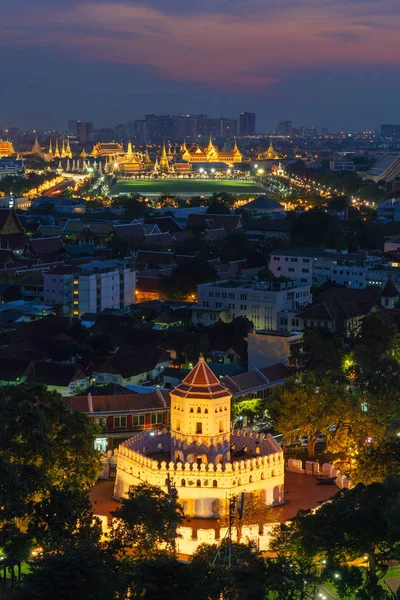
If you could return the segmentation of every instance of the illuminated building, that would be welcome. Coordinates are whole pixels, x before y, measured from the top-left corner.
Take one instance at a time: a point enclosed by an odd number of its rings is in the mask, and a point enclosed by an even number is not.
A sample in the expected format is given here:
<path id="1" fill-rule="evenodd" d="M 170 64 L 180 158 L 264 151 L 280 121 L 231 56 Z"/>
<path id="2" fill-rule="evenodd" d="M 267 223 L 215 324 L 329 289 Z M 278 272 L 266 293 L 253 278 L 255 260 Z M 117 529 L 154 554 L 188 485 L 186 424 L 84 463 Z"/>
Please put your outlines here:
<path id="1" fill-rule="evenodd" d="M 235 141 L 232 151 L 226 152 L 222 152 L 213 144 L 211 135 L 208 146 L 204 148 L 197 147 L 195 150 L 189 150 L 184 141 L 183 148 L 182 160 L 191 163 L 224 163 L 228 165 L 231 165 L 235 163 L 241 163 L 243 159 L 242 155 L 239 150 Z"/>
<path id="2" fill-rule="evenodd" d="M 284 503 L 284 462 L 282 450 L 272 435 L 230 430 L 231 416 L 231 393 L 216 377 L 202 357 L 198 363 L 181 383 L 171 393 L 171 428 L 169 433 L 165 429 L 141 433 L 121 444 L 118 449 L 117 472 L 113 497 L 124 498 L 131 487 L 146 483 L 160 487 L 163 491 L 168 491 L 168 482 L 175 486 L 179 500 L 183 506 L 185 514 L 198 517 L 220 517 L 229 496 L 243 492 L 254 493 L 261 497 L 267 507 Z"/>
<path id="3" fill-rule="evenodd" d="M 256 117 L 255 113 L 241 112 L 239 119 L 239 136 L 254 136 L 255 134 L 256 124 L 255 126 Z"/>
<path id="4" fill-rule="evenodd" d="M 57 136 L 56 138 L 55 145 L 54 158 L 59 158 L 61 157 L 59 149 L 59 141 Z"/>
<path id="5" fill-rule="evenodd" d="M 267 151 L 258 155 L 256 160 L 276 160 L 280 158 L 273 147 L 272 140 L 271 138 L 269 147 Z"/>
<path id="6" fill-rule="evenodd" d="M 94 157 L 100 157 L 117 155 L 121 155 L 125 154 L 123 146 L 121 144 L 113 142 L 107 143 L 99 143 L 95 145 L 92 151 L 91 155 Z"/>
<path id="7" fill-rule="evenodd" d="M 32 148 L 32 154 L 34 154 L 40 156 L 42 155 L 42 151 L 37 137 L 36 136 L 34 144 Z"/>
<path id="8" fill-rule="evenodd" d="M 15 151 L 12 143 L 8 141 L 0 141 L 0 158 L 4 157 L 8 157 L 14 155 Z"/>

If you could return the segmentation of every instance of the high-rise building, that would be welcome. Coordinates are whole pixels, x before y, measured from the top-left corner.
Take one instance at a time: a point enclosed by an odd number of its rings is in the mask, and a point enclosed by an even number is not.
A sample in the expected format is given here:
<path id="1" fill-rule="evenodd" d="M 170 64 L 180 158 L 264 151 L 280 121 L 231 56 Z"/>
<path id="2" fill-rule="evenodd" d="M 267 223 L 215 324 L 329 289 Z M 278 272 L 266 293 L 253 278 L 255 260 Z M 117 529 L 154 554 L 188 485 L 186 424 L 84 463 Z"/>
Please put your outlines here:
<path id="1" fill-rule="evenodd" d="M 276 133 L 279 135 L 286 136 L 290 136 L 292 132 L 292 121 L 290 120 L 286 120 L 288 121 L 279 122 L 277 128 Z"/>
<path id="2" fill-rule="evenodd" d="M 251 136 L 255 135 L 256 127 L 256 117 L 255 113 L 245 112 L 241 112 L 239 119 L 239 136 Z"/>
<path id="3" fill-rule="evenodd" d="M 93 130 L 93 122 L 83 122 L 79 120 L 73 121 L 72 120 L 68 122 L 68 128 L 69 132 L 76 136 L 80 142 L 86 142 L 90 140 L 90 137 Z"/>
<path id="4" fill-rule="evenodd" d="M 387 124 L 383 124 L 381 127 L 381 136 L 383 139 L 390 140 L 400 140 L 400 125 Z"/>
<path id="5" fill-rule="evenodd" d="M 237 120 L 235 119 L 231 119 L 223 117 L 220 117 L 221 129 L 221 135 L 228 138 L 235 137 L 237 133 Z"/>
<path id="6" fill-rule="evenodd" d="M 135 300 L 136 273 L 129 268 L 120 260 L 110 260 L 106 261 L 93 261 L 78 267 L 66 266 L 57 267 L 45 274 L 44 279 L 44 293 L 45 301 L 62 306 L 62 313 L 67 316 L 80 316 L 86 312 L 99 313 L 106 308 L 120 309 L 133 304 Z"/>

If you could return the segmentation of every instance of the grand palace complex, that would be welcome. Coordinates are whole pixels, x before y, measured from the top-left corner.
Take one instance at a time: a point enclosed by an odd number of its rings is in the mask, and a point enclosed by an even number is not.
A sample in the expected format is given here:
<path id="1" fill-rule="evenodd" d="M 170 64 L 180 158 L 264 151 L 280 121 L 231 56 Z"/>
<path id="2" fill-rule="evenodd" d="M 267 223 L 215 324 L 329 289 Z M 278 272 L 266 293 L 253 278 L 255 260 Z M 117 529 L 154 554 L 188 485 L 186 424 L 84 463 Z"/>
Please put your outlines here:
<path id="1" fill-rule="evenodd" d="M 245 492 L 259 494 L 267 506 L 281 505 L 284 501 L 284 462 L 282 450 L 272 435 L 230 430 L 231 416 L 231 394 L 220 382 L 202 357 L 198 363 L 182 382 L 171 393 L 171 431 L 162 430 L 140 433 L 119 446 L 114 498 L 123 498 L 132 486 L 147 483 L 157 486 L 167 492 L 170 485 L 175 486 L 186 515 L 208 518 L 220 516 L 229 497 Z"/>

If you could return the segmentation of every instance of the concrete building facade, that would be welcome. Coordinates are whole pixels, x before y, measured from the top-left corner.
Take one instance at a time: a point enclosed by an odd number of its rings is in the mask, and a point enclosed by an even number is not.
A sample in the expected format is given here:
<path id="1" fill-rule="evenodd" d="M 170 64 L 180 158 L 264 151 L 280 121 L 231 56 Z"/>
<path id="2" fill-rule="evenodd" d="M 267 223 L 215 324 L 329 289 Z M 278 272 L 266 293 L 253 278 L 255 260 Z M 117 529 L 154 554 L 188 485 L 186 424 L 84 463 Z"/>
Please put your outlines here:
<path id="1" fill-rule="evenodd" d="M 278 328 L 278 316 L 281 311 L 288 310 L 296 311 L 310 303 L 312 299 L 310 284 L 300 284 L 295 281 L 283 281 L 277 280 L 269 282 L 245 282 L 241 280 L 228 280 L 197 285 L 198 304 L 192 308 L 192 321 L 197 324 L 211 325 L 220 319 L 225 322 L 229 322 L 240 316 L 244 316 L 253 322 L 255 328 L 273 330 Z"/>
<path id="2" fill-rule="evenodd" d="M 80 316 L 86 312 L 99 313 L 108 308 L 120 309 L 135 303 L 136 274 L 134 270 L 127 268 L 123 261 L 117 260 L 110 260 L 106 261 L 94 261 L 75 267 L 60 266 L 44 274 L 44 301 L 61 306 L 63 315 L 72 316 Z"/>

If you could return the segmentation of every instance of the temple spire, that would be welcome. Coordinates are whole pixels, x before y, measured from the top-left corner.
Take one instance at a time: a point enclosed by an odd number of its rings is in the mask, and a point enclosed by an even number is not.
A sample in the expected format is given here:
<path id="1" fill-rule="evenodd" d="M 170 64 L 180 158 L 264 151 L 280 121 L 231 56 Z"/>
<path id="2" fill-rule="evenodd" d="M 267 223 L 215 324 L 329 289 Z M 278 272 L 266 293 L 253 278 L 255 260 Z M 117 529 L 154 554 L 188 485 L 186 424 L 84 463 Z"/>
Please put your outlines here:
<path id="1" fill-rule="evenodd" d="M 70 144 L 70 140 L 68 136 L 67 140 L 67 144 L 65 150 L 66 156 L 70 159 L 72 159 L 72 154 Z"/>
<path id="2" fill-rule="evenodd" d="M 56 138 L 55 147 L 54 158 L 60 158 L 59 144 L 58 135 Z"/>
<path id="3" fill-rule="evenodd" d="M 52 144 L 52 139 L 50 136 L 49 147 L 49 154 L 52 155 L 53 155 Z"/>
<path id="4" fill-rule="evenodd" d="M 127 149 L 126 157 L 124 157 L 128 160 L 132 160 L 133 156 L 133 150 L 131 141 L 129 141 Z"/>
<path id="5" fill-rule="evenodd" d="M 165 143 L 164 141 L 163 146 L 162 153 L 160 161 L 160 169 L 163 171 L 168 171 L 169 167 L 169 163 L 167 154 L 166 149 Z"/>
<path id="6" fill-rule="evenodd" d="M 65 145 L 65 141 L 63 137 L 62 142 L 61 157 L 65 157 L 66 155 Z"/>

